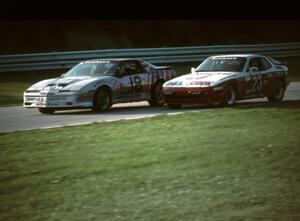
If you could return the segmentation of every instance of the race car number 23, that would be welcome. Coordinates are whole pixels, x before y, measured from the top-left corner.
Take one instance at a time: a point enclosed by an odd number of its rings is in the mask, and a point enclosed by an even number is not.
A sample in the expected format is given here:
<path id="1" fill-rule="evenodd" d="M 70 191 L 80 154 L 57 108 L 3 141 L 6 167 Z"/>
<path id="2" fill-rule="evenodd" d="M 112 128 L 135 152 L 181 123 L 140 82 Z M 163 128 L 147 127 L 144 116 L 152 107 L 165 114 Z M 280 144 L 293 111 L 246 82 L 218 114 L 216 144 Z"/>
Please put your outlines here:
<path id="1" fill-rule="evenodd" d="M 261 91 L 262 87 L 262 76 L 253 76 L 253 84 L 251 90 L 253 92 L 257 92 Z"/>
<path id="2" fill-rule="evenodd" d="M 132 76 L 134 77 L 129 77 L 131 85 L 131 91 L 134 92 L 140 92 L 142 89 L 142 81 L 140 77 L 138 76 Z"/>

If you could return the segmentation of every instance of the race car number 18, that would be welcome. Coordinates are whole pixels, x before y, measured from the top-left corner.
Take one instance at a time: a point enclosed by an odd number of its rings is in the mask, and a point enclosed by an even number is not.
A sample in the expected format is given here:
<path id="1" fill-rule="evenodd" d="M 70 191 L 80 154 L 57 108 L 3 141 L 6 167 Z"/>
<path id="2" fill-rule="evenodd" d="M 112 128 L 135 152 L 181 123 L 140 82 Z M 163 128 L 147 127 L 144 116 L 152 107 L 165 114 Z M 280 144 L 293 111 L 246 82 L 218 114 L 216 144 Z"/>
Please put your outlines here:
<path id="1" fill-rule="evenodd" d="M 142 88 L 142 82 L 140 77 L 138 76 L 133 76 L 135 77 L 130 77 L 131 89 L 132 92 L 140 92 Z"/>

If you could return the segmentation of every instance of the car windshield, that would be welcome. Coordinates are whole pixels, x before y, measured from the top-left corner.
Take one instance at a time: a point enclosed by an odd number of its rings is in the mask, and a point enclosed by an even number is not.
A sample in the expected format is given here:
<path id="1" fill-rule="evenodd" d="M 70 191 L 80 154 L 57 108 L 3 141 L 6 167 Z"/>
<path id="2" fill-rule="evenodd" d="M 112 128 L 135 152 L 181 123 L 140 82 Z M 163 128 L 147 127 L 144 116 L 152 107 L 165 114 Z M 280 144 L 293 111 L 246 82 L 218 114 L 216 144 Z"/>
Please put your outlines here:
<path id="1" fill-rule="evenodd" d="M 242 72 L 245 64 L 246 62 L 246 58 L 242 57 L 210 57 L 203 62 L 196 68 L 196 72 L 201 72 L 210 71 L 214 72 L 215 71 L 234 72 Z"/>
<path id="2" fill-rule="evenodd" d="M 110 76 L 115 74 L 118 66 L 118 62 L 104 61 L 96 61 L 94 62 L 83 62 L 77 65 L 67 72 L 64 76 L 65 77 L 73 77 L 88 76 L 92 77 L 97 76 Z"/>

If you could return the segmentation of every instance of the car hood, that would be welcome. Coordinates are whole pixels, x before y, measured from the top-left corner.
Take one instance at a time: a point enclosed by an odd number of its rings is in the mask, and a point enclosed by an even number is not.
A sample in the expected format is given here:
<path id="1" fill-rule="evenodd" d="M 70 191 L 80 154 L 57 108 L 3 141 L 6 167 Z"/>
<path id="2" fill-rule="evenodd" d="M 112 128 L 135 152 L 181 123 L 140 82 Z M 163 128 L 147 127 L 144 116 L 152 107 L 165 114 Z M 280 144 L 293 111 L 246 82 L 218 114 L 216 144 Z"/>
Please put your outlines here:
<path id="1" fill-rule="evenodd" d="M 62 77 L 44 80 L 37 83 L 33 85 L 26 90 L 28 92 L 37 92 L 41 91 L 50 92 L 57 92 L 60 90 L 78 91 L 79 90 L 85 86 L 93 82 L 95 82 L 106 79 L 107 78 L 112 78 L 109 76 L 101 76 L 99 77 Z"/>
<path id="2" fill-rule="evenodd" d="M 195 72 L 197 73 L 192 73 L 175 78 L 169 81 L 164 84 L 164 87 L 208 87 L 215 86 L 227 80 L 231 79 L 236 78 L 242 75 L 242 73 L 238 72 Z"/>

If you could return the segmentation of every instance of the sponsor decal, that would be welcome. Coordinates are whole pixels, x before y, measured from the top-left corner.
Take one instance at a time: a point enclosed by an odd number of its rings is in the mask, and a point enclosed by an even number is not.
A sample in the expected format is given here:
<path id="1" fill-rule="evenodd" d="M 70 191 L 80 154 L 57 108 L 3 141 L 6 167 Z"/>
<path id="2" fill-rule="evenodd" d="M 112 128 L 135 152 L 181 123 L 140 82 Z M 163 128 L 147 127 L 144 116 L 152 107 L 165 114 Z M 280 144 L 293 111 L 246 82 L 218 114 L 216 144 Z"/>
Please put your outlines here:
<path id="1" fill-rule="evenodd" d="M 171 81 L 166 84 L 167 85 L 171 86 L 176 85 L 182 85 L 183 83 L 183 81 Z"/>
<path id="2" fill-rule="evenodd" d="M 187 80 L 198 80 L 208 77 L 208 75 L 204 75 L 200 77 L 189 77 L 185 79 Z"/>
<path id="3" fill-rule="evenodd" d="M 208 81 L 194 81 L 190 82 L 190 85 L 197 85 L 206 86 L 210 86 L 210 82 Z"/>

